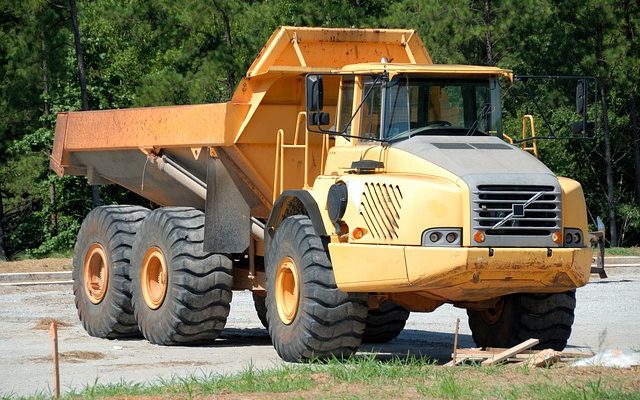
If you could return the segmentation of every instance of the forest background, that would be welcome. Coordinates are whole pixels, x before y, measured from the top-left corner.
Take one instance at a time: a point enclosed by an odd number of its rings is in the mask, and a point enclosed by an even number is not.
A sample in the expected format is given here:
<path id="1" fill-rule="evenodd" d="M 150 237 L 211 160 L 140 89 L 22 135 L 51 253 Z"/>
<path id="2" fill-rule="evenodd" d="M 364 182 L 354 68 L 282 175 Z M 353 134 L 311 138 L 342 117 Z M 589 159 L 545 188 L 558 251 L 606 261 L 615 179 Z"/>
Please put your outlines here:
<path id="1" fill-rule="evenodd" d="M 52 144 L 56 112 L 72 110 L 215 102 L 227 101 L 235 86 L 273 31 L 280 25 L 339 27 L 384 27 L 417 29 L 435 63 L 495 65 L 523 74 L 591 75 L 599 78 L 599 127 L 594 140 L 549 140 L 540 143 L 541 158 L 555 173 L 579 180 L 585 189 L 591 224 L 601 215 L 607 226 L 607 243 L 612 246 L 637 246 L 640 242 L 640 132 L 638 126 L 640 78 L 640 0 L 472 0 L 245 0 L 77 0 L 0 0 L 0 258 L 38 257 L 71 251 L 82 219 L 92 207 L 92 191 L 84 178 L 72 177 L 59 178 L 48 169 L 48 156 Z M 143 199 L 111 184 L 98 189 L 102 203 L 145 203 Z M 517 122 L 527 110 L 525 102 L 505 104 L 506 116 Z M 508 134 L 519 136 L 518 128 Z M 550 119 L 559 119 L 552 110 Z"/>

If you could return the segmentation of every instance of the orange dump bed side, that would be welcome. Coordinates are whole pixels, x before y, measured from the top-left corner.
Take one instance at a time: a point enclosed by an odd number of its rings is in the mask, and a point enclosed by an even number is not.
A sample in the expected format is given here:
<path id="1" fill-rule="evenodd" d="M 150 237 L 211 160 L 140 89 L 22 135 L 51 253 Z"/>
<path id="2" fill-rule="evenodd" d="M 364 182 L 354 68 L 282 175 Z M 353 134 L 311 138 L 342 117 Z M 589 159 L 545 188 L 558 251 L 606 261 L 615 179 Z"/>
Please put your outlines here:
<path id="1" fill-rule="evenodd" d="M 225 125 L 228 103 L 215 104 L 138 108 L 114 110 L 60 113 L 57 119 L 54 143 L 51 158 L 52 168 L 62 176 L 64 166 L 69 166 L 68 154 L 76 152 L 97 151 L 106 150 L 111 151 L 135 149 L 217 146 L 225 144 Z"/>

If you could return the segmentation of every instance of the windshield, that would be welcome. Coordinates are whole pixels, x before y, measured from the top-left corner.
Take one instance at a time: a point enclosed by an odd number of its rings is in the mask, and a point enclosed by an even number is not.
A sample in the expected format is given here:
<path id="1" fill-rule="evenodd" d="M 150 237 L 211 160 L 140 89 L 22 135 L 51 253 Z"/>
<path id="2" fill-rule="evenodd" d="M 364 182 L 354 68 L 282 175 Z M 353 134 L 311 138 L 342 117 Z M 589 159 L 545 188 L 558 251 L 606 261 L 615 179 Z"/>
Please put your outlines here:
<path id="1" fill-rule="evenodd" d="M 445 80 L 430 79 L 401 75 L 386 83 L 369 78 L 364 83 L 364 92 L 372 89 L 364 104 L 361 116 L 359 137 L 364 138 L 379 138 L 393 141 L 417 135 L 448 135 L 457 136 L 470 135 L 501 134 L 500 94 L 496 79 L 475 80 L 471 79 Z"/>

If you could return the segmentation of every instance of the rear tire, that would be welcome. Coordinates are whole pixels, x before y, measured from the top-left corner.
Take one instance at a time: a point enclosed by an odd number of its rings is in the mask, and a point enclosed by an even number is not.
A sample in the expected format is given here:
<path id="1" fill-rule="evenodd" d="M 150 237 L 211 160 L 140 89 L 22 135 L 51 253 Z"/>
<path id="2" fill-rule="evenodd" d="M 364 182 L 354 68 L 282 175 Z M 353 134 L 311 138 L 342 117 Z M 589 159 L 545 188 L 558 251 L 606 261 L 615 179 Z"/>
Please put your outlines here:
<path id="1" fill-rule="evenodd" d="M 78 315 L 85 329 L 91 336 L 109 339 L 139 336 L 139 330 L 132 311 L 130 280 L 130 251 L 136 232 L 149 212 L 146 208 L 136 206 L 118 205 L 96 207 L 86 216 L 79 231 L 74 249 L 73 266 L 73 288 Z"/>
<path id="2" fill-rule="evenodd" d="M 539 294 L 520 293 L 503 297 L 499 312 L 491 311 L 474 311 L 468 310 L 469 323 L 475 343 L 482 347 L 512 347 L 530 338 L 539 339 L 540 343 L 533 349 L 543 349 L 550 348 L 561 352 L 566 346 L 571 333 L 571 328 L 574 321 L 574 311 L 576 303 L 575 290 L 563 293 Z"/>
<path id="3" fill-rule="evenodd" d="M 286 218 L 277 229 L 266 254 L 266 280 L 267 294 L 266 301 L 269 332 L 276 351 L 284 361 L 298 362 L 316 358 L 345 357 L 355 353 L 362 341 L 367 313 L 367 293 L 346 293 L 337 288 L 331 264 L 321 239 L 315 232 L 311 221 L 307 216 L 298 215 Z"/>
<path id="4" fill-rule="evenodd" d="M 391 301 L 385 301 L 381 303 L 379 308 L 375 310 L 369 310 L 366 322 L 365 333 L 364 331 L 363 342 L 372 343 L 386 343 L 396 338 L 404 328 L 410 312 L 403 307 Z"/>
<path id="5" fill-rule="evenodd" d="M 192 208 L 167 207 L 154 210 L 143 223 L 135 239 L 132 252 L 132 265 L 136 266 L 132 274 L 132 299 L 135 316 L 141 332 L 151 343 L 165 345 L 179 345 L 209 342 L 217 338 L 225 326 L 230 308 L 232 280 L 232 263 L 226 256 L 203 252 L 204 224 L 204 213 Z"/>
<path id="6" fill-rule="evenodd" d="M 268 329 L 267 311 L 266 306 L 266 300 L 265 296 L 261 296 L 255 293 L 257 292 L 252 292 L 255 310 L 260 321 L 265 328 Z"/>

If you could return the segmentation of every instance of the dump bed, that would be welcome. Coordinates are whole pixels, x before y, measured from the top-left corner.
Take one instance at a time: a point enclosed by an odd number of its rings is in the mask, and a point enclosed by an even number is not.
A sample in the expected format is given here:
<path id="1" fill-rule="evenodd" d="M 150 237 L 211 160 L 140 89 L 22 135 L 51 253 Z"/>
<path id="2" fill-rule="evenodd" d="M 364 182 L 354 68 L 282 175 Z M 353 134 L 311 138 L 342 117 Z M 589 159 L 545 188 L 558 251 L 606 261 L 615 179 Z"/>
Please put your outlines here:
<path id="1" fill-rule="evenodd" d="M 149 157 L 165 155 L 205 182 L 208 154 L 220 160 L 257 199 L 256 214 L 265 214 L 272 204 L 274 191 L 277 132 L 282 129 L 284 144 L 293 144 L 297 129 L 303 129 L 304 93 L 304 74 L 314 72 L 330 72 L 349 64 L 377 62 L 383 57 L 396 63 L 430 64 L 431 60 L 418 35 L 412 30 L 337 29 L 281 27 L 271 37 L 238 86 L 228 103 L 61 113 L 58 117 L 50 166 L 60 175 L 86 175 L 92 184 L 117 183 L 161 205 L 182 205 L 202 208 L 203 198 L 184 190 L 181 186 L 149 164 Z M 282 165 L 291 166 L 279 191 L 291 187 L 301 187 L 305 177 L 310 181 L 321 172 L 322 137 L 312 136 L 309 143 L 311 159 L 305 172 L 300 153 L 288 152 Z M 337 80 L 328 80 L 325 90 L 325 106 L 330 111 L 336 106 L 338 86 Z M 298 144 L 304 141 L 304 134 L 298 134 Z"/>

